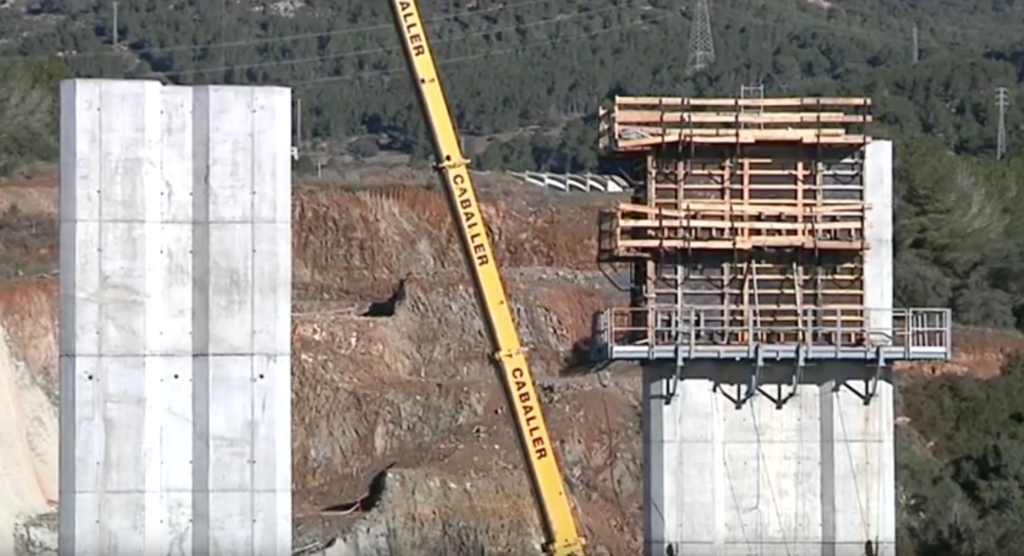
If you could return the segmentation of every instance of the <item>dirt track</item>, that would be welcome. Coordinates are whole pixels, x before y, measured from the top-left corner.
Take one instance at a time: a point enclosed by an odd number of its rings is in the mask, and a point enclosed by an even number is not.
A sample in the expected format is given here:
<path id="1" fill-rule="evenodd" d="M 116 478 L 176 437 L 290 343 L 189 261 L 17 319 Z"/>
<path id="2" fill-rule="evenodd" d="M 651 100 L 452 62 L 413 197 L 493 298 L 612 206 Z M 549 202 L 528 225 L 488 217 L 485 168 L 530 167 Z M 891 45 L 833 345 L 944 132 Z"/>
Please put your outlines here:
<path id="1" fill-rule="evenodd" d="M 405 555 L 482 544 L 510 555 L 531 554 L 541 536 L 499 387 L 488 361 L 488 347 L 441 192 L 393 186 L 384 180 L 370 193 L 338 187 L 298 187 L 294 201 L 293 436 L 296 544 L 327 542 L 339 534 L 349 547 L 406 547 Z M 595 215 L 609 198 L 548 193 L 525 187 L 485 186 L 483 199 L 517 319 L 539 381 L 572 496 L 595 553 L 637 554 L 641 529 L 639 379 L 637 370 L 624 365 L 596 375 L 567 376 L 575 345 L 588 338 L 592 313 L 625 299 L 602 279 L 595 266 Z M 50 273 L 56 268 L 55 193 L 53 181 L 0 188 L 0 207 L 19 202 L 18 227 L 0 241 L 0 253 L 22 262 L 28 272 L 10 274 L 0 290 L 0 313 L 16 360 L 23 362 L 52 400 L 56 401 L 56 284 Z M 958 336 L 959 361 L 936 370 L 942 372 L 974 369 L 987 374 L 1008 353 L 1024 345 L 1018 336 L 980 331 Z M 375 473 L 394 462 L 382 500 L 369 512 L 321 514 L 320 510 L 365 497 Z M 359 317 L 373 303 L 386 299 L 407 275 L 407 297 L 391 316 Z M 403 182 L 427 183 L 427 176 L 403 176 Z"/>

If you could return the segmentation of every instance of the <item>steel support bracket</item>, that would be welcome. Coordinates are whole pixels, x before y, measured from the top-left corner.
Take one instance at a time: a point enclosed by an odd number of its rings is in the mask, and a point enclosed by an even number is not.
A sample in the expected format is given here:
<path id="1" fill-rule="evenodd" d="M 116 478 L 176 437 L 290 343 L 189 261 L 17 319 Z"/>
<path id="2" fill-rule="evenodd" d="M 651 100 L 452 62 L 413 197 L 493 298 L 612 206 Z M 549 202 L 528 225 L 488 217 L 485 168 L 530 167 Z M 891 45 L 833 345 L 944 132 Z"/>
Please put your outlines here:
<path id="1" fill-rule="evenodd" d="M 803 344 L 798 344 L 796 347 L 796 360 L 794 373 L 792 379 L 790 394 L 787 399 L 797 396 L 800 383 L 802 382 L 807 361 L 807 346 Z"/>
<path id="2" fill-rule="evenodd" d="M 757 394 L 760 388 L 761 381 L 764 364 L 764 357 L 761 344 L 759 343 L 754 346 L 755 363 L 754 368 L 748 388 L 736 404 L 736 409 L 740 409 L 743 405 Z"/>
<path id="3" fill-rule="evenodd" d="M 868 379 L 865 392 L 864 401 L 865 405 L 869 404 L 872 399 L 876 396 L 878 390 L 878 386 L 883 370 L 887 365 L 887 361 L 885 357 L 883 346 L 875 346 L 876 354 L 875 369 L 873 375 Z"/>
<path id="4" fill-rule="evenodd" d="M 686 360 L 682 349 L 682 345 L 677 342 L 675 348 L 675 352 L 674 371 L 668 385 L 665 398 L 665 404 L 670 405 L 678 390 L 679 383 L 682 379 L 683 370 Z"/>

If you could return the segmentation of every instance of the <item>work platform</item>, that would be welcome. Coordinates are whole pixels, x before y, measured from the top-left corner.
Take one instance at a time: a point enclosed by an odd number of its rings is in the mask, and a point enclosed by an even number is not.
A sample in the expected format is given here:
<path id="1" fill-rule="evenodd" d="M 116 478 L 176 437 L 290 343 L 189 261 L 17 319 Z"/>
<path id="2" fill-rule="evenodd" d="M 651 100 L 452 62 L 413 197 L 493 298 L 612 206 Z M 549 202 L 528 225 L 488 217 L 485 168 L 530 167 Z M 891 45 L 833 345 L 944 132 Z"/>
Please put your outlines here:
<path id="1" fill-rule="evenodd" d="M 870 98 L 704 99 L 618 96 L 600 115 L 599 146 L 602 157 L 631 168 L 632 198 L 599 215 L 599 261 L 612 277 L 629 272 L 630 307 L 608 309 L 600 317 L 591 348 L 601 360 L 637 360 L 644 364 L 643 390 L 645 555 L 738 556 L 895 555 L 895 496 L 892 362 L 900 360 L 945 360 L 951 357 L 951 316 L 949 308 L 893 308 L 892 144 L 868 135 Z"/>
<path id="2" fill-rule="evenodd" d="M 947 309 L 910 309 L 812 308 L 798 312 L 803 324 L 786 317 L 754 323 L 750 314 L 744 315 L 731 307 L 654 307 L 608 309 L 600 316 L 594 346 L 600 358 L 607 359 L 649 360 L 733 359 L 858 360 L 884 364 L 889 361 L 919 359 L 947 359 L 951 357 L 951 311 Z M 883 320 L 893 323 L 890 327 L 871 329 L 853 323 Z M 883 319 L 873 319 L 864 313 L 878 313 Z"/>

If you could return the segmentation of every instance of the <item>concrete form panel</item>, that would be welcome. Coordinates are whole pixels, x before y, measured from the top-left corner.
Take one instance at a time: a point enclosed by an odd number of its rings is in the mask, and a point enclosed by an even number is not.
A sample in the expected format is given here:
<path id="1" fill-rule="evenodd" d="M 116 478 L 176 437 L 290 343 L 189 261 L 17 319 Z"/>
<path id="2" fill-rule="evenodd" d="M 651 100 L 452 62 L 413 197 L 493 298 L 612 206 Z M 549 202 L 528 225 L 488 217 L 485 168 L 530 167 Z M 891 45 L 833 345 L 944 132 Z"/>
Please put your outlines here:
<path id="1" fill-rule="evenodd" d="M 291 337 L 290 315 L 291 309 L 291 299 L 273 295 L 278 291 L 291 291 L 291 233 L 290 212 L 288 220 L 277 222 L 261 222 L 253 224 L 253 253 L 252 257 L 253 271 L 253 314 L 258 316 L 254 319 L 252 336 L 253 353 L 269 355 L 280 355 L 290 353 Z M 290 376 L 290 371 L 286 375 Z"/>
<path id="2" fill-rule="evenodd" d="M 893 145 L 891 141 L 874 141 L 865 147 L 864 173 L 865 177 L 865 201 L 868 205 L 866 213 L 865 236 L 867 247 L 864 257 L 864 306 L 870 309 L 882 309 L 869 314 L 869 327 L 882 332 L 891 331 L 894 298 L 893 247 Z"/>
<path id="3" fill-rule="evenodd" d="M 61 324 L 60 328 L 61 418 L 60 554 L 276 554 L 291 551 L 289 327 L 291 272 L 290 207 L 290 90 L 279 88 L 223 87 L 167 87 L 148 81 L 70 80 L 61 84 Z"/>
<path id="4" fill-rule="evenodd" d="M 244 223 L 222 222 L 210 222 L 208 226 L 208 259 L 200 263 L 205 265 L 208 279 L 202 302 L 207 303 L 208 317 L 211 324 L 205 352 L 212 355 L 223 355 L 252 353 L 253 348 L 254 300 L 253 283 L 256 278 L 253 274 L 253 227 Z"/>
<path id="5" fill-rule="evenodd" d="M 667 405 L 658 393 L 669 389 L 671 365 L 649 365 L 645 371 L 645 481 L 646 555 L 663 555 L 670 544 L 677 554 L 729 556 L 754 553 L 768 555 L 863 555 L 868 540 L 884 554 L 893 554 L 886 531 L 894 525 L 892 427 L 890 387 L 884 383 L 870 405 L 865 405 L 858 388 L 864 388 L 863 381 L 848 378 L 863 375 L 863 367 L 855 363 L 821 363 L 815 366 L 813 379 L 799 386 L 798 393 L 780 408 L 763 394 L 757 395 L 737 410 L 729 384 L 716 390 L 711 380 L 700 378 L 713 370 L 732 377 L 753 366 L 738 362 L 704 363 L 692 362 L 685 369 L 672 402 Z M 770 394 L 775 385 L 765 384 L 763 389 Z"/>
<path id="6" fill-rule="evenodd" d="M 217 223 L 228 222 L 251 223 L 253 216 L 252 206 L 256 182 L 254 178 L 255 165 L 259 155 L 254 149 L 253 135 L 254 117 L 253 89 L 249 87 L 221 86 L 208 86 L 196 88 L 196 104 L 204 105 L 208 126 L 196 129 L 196 134 L 204 138 L 206 145 L 199 152 L 207 171 L 208 221 Z"/>

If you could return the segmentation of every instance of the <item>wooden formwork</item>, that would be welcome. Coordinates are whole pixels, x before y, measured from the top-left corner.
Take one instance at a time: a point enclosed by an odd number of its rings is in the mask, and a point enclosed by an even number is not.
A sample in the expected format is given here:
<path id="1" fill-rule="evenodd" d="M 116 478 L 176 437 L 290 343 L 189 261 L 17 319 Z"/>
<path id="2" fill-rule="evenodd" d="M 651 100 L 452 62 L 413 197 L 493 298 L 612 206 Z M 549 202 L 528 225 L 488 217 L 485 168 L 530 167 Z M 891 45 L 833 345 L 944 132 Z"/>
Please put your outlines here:
<path id="1" fill-rule="evenodd" d="M 869 207 L 864 198 L 863 147 L 870 139 L 864 134 L 849 134 L 841 124 L 868 122 L 870 116 L 841 113 L 836 108 L 867 108 L 869 99 L 673 99 L 618 97 L 613 115 L 614 137 L 604 133 L 605 147 L 636 160 L 643 170 L 632 199 L 600 214 L 600 256 L 603 261 L 632 262 L 635 291 L 629 318 L 637 329 L 663 329 L 666 323 L 646 322 L 652 318 L 673 318 L 670 311 L 650 311 L 657 307 L 700 307 L 701 328 L 713 343 L 778 342 L 834 343 L 839 336 L 865 328 L 863 253 L 867 250 L 865 223 Z M 623 126 L 648 123 L 656 118 L 660 136 L 622 140 Z M 732 132 L 732 142 L 718 141 Z M 743 112 L 754 106 L 758 113 Z"/>
<path id="2" fill-rule="evenodd" d="M 863 226 L 864 205 L 860 203 L 802 207 L 748 204 L 744 205 L 722 202 L 688 202 L 677 208 L 659 208 L 620 202 L 614 214 L 602 216 L 602 249 L 614 257 L 651 256 L 659 249 L 727 249 L 746 250 L 771 247 L 860 251 L 864 249 Z"/>
<path id="3" fill-rule="evenodd" d="M 864 239 L 864 221 L 867 209 L 857 162 L 834 157 L 831 161 L 814 159 L 821 154 L 813 149 L 776 148 L 746 155 L 717 149 L 714 155 L 687 160 L 688 152 L 664 151 L 646 153 L 645 184 L 635 194 L 632 200 L 600 215 L 601 256 L 605 260 L 653 256 L 667 249 L 700 250 L 748 250 L 758 248 L 797 248 L 823 250 L 863 251 L 866 247 Z"/>
<path id="4" fill-rule="evenodd" d="M 770 141 L 836 145 L 859 145 L 871 141 L 863 132 L 851 132 L 850 126 L 862 126 L 873 121 L 868 112 L 871 103 L 869 98 L 780 98 L 746 99 L 653 97 L 620 97 L 615 98 L 611 110 L 601 108 L 599 112 L 599 148 L 604 154 L 637 152 L 678 143 L 705 144 L 753 143 Z"/>

